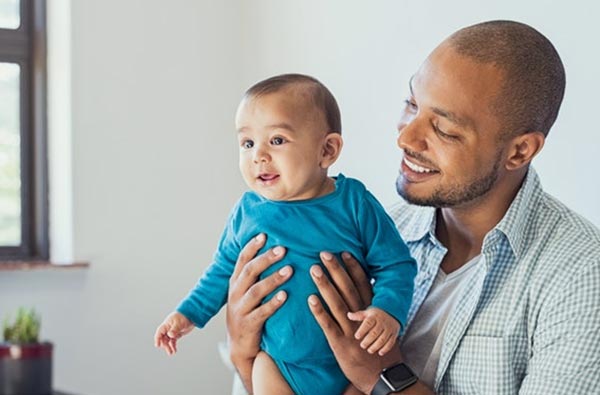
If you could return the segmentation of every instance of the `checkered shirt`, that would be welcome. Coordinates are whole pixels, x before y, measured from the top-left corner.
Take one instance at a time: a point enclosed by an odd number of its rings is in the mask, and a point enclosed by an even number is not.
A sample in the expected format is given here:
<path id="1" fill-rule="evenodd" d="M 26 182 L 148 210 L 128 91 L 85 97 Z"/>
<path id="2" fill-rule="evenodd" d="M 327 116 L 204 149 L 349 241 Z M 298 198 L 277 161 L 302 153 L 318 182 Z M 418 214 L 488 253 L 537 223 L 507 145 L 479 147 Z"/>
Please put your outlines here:
<path id="1" fill-rule="evenodd" d="M 535 170 L 531 167 L 524 183 L 504 217 L 485 237 L 481 251 L 483 260 L 461 294 L 447 321 L 435 383 L 435 391 L 439 394 L 600 394 L 600 230 L 543 191 Z M 435 208 L 413 206 L 402 202 L 390 208 L 389 212 L 419 265 L 413 301 L 409 314 L 408 326 L 426 297 L 447 250 L 435 237 Z"/>

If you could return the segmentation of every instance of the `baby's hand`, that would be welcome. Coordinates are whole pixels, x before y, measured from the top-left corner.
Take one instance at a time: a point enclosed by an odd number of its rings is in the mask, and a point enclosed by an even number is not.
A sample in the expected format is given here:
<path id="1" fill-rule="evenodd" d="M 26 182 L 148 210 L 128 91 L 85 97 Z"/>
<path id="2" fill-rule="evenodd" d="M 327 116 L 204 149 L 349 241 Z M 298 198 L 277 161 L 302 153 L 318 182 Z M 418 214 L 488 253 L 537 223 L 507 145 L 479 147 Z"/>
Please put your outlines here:
<path id="1" fill-rule="evenodd" d="M 368 309 L 355 312 L 348 312 L 348 318 L 353 321 L 360 321 L 362 322 L 355 334 L 355 339 L 362 340 L 360 344 L 361 348 L 365 349 L 371 354 L 377 352 L 382 356 L 391 350 L 396 342 L 400 327 L 399 322 L 393 317 L 381 309 L 374 307 L 369 307 Z"/>
<path id="2" fill-rule="evenodd" d="M 185 316 L 178 312 L 173 312 L 166 317 L 162 324 L 159 325 L 155 333 L 154 340 L 155 347 L 159 348 L 163 348 L 168 355 L 174 355 L 177 351 L 177 340 L 190 332 L 194 329 L 194 324 Z"/>

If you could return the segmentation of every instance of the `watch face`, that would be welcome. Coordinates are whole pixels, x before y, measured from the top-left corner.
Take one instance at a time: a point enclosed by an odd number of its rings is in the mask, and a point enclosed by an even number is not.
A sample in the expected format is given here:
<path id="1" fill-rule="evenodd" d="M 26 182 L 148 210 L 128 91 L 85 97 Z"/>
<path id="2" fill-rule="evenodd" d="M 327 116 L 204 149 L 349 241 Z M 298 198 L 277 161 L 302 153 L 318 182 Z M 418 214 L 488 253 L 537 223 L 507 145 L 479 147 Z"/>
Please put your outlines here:
<path id="1" fill-rule="evenodd" d="M 415 374 L 404 364 L 401 363 L 392 367 L 385 371 L 385 377 L 394 388 L 402 388 L 408 384 L 414 382 L 416 378 Z"/>

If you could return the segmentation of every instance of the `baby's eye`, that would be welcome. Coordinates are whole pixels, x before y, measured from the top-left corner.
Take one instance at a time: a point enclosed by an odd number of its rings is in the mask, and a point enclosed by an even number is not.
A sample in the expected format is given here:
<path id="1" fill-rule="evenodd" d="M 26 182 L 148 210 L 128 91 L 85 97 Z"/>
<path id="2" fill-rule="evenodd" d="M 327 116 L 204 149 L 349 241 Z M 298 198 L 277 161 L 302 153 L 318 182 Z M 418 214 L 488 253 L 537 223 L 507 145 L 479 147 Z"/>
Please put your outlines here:
<path id="1" fill-rule="evenodd" d="M 252 148 L 254 144 L 252 140 L 244 140 L 241 145 L 243 148 L 248 149 Z"/>
<path id="2" fill-rule="evenodd" d="M 275 145 L 280 145 L 284 143 L 285 141 L 286 140 L 281 137 L 274 137 L 271 141 L 272 144 Z"/>

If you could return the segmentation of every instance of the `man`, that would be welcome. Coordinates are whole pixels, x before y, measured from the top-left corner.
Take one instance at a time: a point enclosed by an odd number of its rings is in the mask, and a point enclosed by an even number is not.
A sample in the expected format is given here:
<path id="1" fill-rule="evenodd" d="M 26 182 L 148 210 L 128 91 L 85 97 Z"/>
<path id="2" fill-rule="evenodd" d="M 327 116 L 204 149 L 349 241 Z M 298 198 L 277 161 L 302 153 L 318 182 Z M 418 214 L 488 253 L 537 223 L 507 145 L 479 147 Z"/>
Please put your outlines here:
<path id="1" fill-rule="evenodd" d="M 408 203 L 399 203 L 390 212 L 419 266 L 408 324 L 396 352 L 383 358 L 363 351 L 353 336 L 357 326 L 346 315 L 370 304 L 370 284 L 352 257 L 344 256 L 345 271 L 330 253 L 322 253 L 323 264 L 331 276 L 331 282 L 318 265 L 310 270 L 330 314 L 313 295 L 307 304 L 322 327 L 344 373 L 360 392 L 370 394 L 507 394 L 596 393 L 600 370 L 600 231 L 543 191 L 530 161 L 540 152 L 562 102 L 565 84 L 564 67 L 554 47 L 543 35 L 525 24 L 507 21 L 493 21 L 471 26 L 454 33 L 432 52 L 410 81 L 410 95 L 398 126 L 398 144 L 404 155 L 397 183 L 398 192 Z M 259 273 L 286 253 L 282 248 L 254 257 L 265 240 L 263 234 L 244 248 L 231 281 L 227 316 L 232 360 L 247 388 L 251 391 L 250 375 L 264 321 L 286 300 L 282 290 L 269 303 L 261 304 L 262 298 L 293 275 L 290 267 L 257 282 Z"/>

